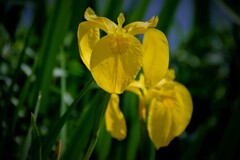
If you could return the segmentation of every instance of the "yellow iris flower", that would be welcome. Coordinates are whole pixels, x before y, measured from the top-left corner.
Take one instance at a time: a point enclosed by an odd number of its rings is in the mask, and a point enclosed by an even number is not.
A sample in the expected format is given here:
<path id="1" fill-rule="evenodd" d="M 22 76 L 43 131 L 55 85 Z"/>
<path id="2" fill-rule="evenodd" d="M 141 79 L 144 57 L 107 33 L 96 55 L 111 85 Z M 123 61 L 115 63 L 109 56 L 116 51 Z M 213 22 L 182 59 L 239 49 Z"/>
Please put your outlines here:
<path id="1" fill-rule="evenodd" d="M 107 18 L 97 16 L 91 8 L 87 8 L 84 16 L 87 21 L 81 22 L 78 28 L 78 41 L 80 56 L 83 62 L 90 71 L 97 84 L 107 92 L 119 94 L 123 92 L 134 80 L 139 71 L 143 66 L 143 71 L 146 78 L 146 85 L 150 87 L 154 86 L 159 81 L 163 78 L 167 71 L 169 60 L 169 53 L 168 42 L 164 34 L 155 28 L 158 22 L 158 17 L 152 17 L 148 22 L 140 22 L 140 21 L 131 23 L 123 27 L 123 24 L 125 20 L 123 13 L 120 13 L 118 19 L 117 17 L 118 24 L 116 24 Z M 141 43 L 134 35 L 143 34 L 143 42 Z M 106 32 L 107 36 L 100 37 L 99 29 L 100 29 Z"/>
<path id="2" fill-rule="evenodd" d="M 149 136 L 155 147 L 157 150 L 161 147 L 167 146 L 173 138 L 180 135 L 184 131 L 188 124 L 191 118 L 193 109 L 192 100 L 191 96 L 188 90 L 181 84 L 173 80 L 175 79 L 174 70 L 169 70 L 164 78 L 158 83 L 154 87 L 150 88 L 146 87 L 145 77 L 141 74 L 139 80 L 132 83 L 127 90 L 131 91 L 139 96 L 139 104 L 140 116 L 146 123 Z M 120 140 L 126 138 L 126 124 L 123 116 L 119 108 L 119 100 L 117 95 L 112 96 L 108 105 L 109 110 L 106 111 L 106 115 L 105 117 L 107 130 L 111 135 L 113 137 Z"/>

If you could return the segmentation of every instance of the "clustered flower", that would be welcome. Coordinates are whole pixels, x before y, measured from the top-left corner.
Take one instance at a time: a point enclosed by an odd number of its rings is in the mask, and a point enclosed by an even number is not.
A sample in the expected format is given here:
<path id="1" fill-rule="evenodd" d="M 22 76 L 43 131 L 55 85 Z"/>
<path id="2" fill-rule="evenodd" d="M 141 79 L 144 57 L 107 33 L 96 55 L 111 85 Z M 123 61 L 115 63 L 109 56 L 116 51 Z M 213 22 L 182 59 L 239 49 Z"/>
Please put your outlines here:
<path id="1" fill-rule="evenodd" d="M 122 93 L 126 90 L 135 93 L 139 98 L 139 115 L 141 119 L 146 122 L 148 134 L 156 149 L 166 146 L 177 136 L 179 136 L 186 128 L 191 118 L 193 108 L 192 99 L 190 94 L 185 86 L 175 81 L 174 82 L 175 74 L 173 69 L 168 69 L 169 61 L 169 50 L 167 38 L 161 31 L 155 28 L 158 22 L 158 17 L 152 17 L 148 22 L 133 22 L 123 27 L 123 24 L 125 20 L 124 15 L 120 13 L 116 24 L 107 18 L 97 16 L 91 8 L 87 8 L 85 14 L 86 21 L 80 23 L 78 29 L 78 41 L 80 56 L 83 62 L 89 70 L 98 85 L 104 90 L 112 94 L 105 114 L 106 129 L 110 133 L 112 137 L 122 141 L 127 135 L 127 128 L 123 113 L 121 111 L 119 105 L 120 100 L 118 94 Z M 143 39 L 142 43 L 134 35 L 143 34 Z M 100 29 L 107 33 L 104 37 L 100 37 Z M 140 73 L 139 79 L 135 80 L 142 67 L 143 73 Z"/>

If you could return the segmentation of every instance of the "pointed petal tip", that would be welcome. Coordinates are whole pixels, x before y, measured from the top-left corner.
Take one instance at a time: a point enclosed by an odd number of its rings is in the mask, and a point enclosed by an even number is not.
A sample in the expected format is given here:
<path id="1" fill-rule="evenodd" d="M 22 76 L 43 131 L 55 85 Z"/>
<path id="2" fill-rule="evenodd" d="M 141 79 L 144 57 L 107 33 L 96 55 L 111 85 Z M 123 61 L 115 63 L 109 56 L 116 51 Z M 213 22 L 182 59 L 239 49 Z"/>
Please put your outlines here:
<path id="1" fill-rule="evenodd" d="M 119 25 L 122 26 L 125 21 L 125 18 L 123 13 L 121 12 L 118 17 L 117 20 Z"/>
<path id="2" fill-rule="evenodd" d="M 88 20 L 90 16 L 94 16 L 95 18 L 96 15 L 94 11 L 94 10 L 89 7 L 88 7 L 85 12 L 84 15 L 85 19 L 87 19 Z"/>
<path id="3" fill-rule="evenodd" d="M 156 27 L 158 23 L 159 18 L 157 17 L 159 16 L 155 16 L 151 17 L 151 19 L 147 22 L 150 24 L 149 27 Z"/>

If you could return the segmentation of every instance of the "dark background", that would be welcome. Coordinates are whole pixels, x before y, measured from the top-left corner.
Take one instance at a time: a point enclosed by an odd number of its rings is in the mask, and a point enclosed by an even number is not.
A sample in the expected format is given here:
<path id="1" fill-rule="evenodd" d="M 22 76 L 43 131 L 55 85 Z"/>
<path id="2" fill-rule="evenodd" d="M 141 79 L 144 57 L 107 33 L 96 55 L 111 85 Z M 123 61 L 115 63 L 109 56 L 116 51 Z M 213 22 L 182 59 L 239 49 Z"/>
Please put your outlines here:
<path id="1" fill-rule="evenodd" d="M 136 96 L 128 93 L 122 95 L 121 107 L 127 120 L 128 128 L 128 138 L 121 142 L 111 139 L 103 126 L 96 148 L 92 154 L 92 159 L 187 159 L 191 160 L 196 159 L 206 160 L 211 159 L 220 160 L 240 159 L 240 91 L 240 44 L 240 1 L 234 0 L 143 0 L 139 1 L 135 0 L 75 0 L 71 1 L 65 0 L 60 1 L 48 0 L 13 0 L 7 1 L 1 0 L 0 5 L 0 138 L 0 159 L 20 159 L 25 154 L 23 150 L 31 119 L 30 113 L 34 112 L 38 96 L 40 91 L 42 98 L 38 113 L 37 128 L 42 142 L 46 138 L 52 125 L 57 121 L 62 113 L 60 107 L 63 103 L 68 107 L 91 76 L 87 69 L 80 60 L 76 36 L 78 24 L 84 20 L 84 11 L 89 5 L 98 15 L 107 17 L 115 22 L 119 13 L 123 12 L 126 20 L 125 24 L 136 20 L 144 21 L 155 15 L 159 15 L 159 22 L 157 28 L 164 32 L 169 40 L 170 52 L 170 68 L 174 68 L 176 72 L 176 79 L 187 87 L 192 95 L 194 107 L 192 118 L 185 132 L 179 137 L 174 139 L 168 147 L 161 148 L 156 151 L 142 147 L 141 139 L 138 133 L 140 126 L 138 121 Z M 86 146 L 82 140 L 89 137 L 85 127 L 92 124 L 93 115 L 87 112 L 87 119 L 82 114 L 85 110 L 77 107 L 68 120 L 65 138 L 61 155 L 61 159 L 79 159 Z M 97 89 L 87 94 L 80 104 L 86 106 L 97 95 Z M 31 160 L 31 151 L 27 157 Z M 32 144 L 30 148 L 37 144 Z M 81 129 L 85 130 L 84 134 Z"/>

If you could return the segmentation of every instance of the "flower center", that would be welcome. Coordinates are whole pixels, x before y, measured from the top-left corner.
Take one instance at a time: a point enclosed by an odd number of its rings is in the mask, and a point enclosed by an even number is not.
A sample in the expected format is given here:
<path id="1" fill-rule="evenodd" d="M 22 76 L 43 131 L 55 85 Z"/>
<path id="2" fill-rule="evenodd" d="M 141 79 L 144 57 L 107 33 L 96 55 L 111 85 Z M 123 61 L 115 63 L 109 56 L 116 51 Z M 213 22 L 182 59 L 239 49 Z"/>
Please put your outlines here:
<path id="1" fill-rule="evenodd" d="M 122 37 L 121 35 L 121 37 L 114 35 L 116 36 L 113 36 L 111 43 L 110 41 L 110 46 L 112 53 L 116 54 L 120 54 L 120 55 L 125 53 L 129 45 L 126 39 L 127 38 Z"/>

